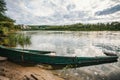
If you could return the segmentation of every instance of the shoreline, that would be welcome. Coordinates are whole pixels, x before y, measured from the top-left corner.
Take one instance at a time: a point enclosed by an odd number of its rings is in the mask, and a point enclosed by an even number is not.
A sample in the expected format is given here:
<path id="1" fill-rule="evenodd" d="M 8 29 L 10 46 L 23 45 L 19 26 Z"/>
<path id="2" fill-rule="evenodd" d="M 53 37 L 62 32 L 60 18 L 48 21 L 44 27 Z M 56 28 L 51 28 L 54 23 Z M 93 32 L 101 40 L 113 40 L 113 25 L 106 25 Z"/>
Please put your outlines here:
<path id="1" fill-rule="evenodd" d="M 23 66 L 7 61 L 4 61 L 0 62 L 0 80 L 63 80 L 65 79 L 58 77 L 60 76 L 54 75 L 52 71 L 41 68 L 36 66 L 34 66 L 30 67 L 32 66 L 28 67 Z"/>

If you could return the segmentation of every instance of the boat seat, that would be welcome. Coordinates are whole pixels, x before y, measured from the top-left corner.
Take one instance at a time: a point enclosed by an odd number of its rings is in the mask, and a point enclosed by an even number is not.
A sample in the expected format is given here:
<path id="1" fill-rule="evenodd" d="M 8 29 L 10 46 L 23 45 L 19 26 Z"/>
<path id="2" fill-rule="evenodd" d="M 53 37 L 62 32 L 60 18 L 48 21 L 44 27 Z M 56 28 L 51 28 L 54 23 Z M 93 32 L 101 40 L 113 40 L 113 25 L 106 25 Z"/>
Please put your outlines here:
<path id="1" fill-rule="evenodd" d="M 0 61 L 6 61 L 8 59 L 5 57 L 1 57 L 0 55 Z"/>

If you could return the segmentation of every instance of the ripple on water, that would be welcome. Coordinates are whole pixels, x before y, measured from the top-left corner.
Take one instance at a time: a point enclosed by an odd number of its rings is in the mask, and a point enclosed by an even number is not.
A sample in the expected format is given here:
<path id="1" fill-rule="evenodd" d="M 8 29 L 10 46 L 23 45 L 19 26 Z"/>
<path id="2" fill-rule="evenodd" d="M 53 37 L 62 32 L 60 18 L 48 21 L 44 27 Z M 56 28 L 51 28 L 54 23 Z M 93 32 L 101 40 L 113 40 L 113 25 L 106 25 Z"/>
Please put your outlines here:
<path id="1" fill-rule="evenodd" d="M 120 56 L 120 33 L 119 31 L 115 32 L 108 31 L 92 32 L 86 31 L 88 32 L 80 31 L 75 31 L 77 32 L 69 31 L 61 31 L 63 32 L 57 31 L 57 34 L 56 31 L 37 31 L 32 34 L 32 32 L 28 32 L 30 31 L 26 32 L 27 35 L 31 35 L 31 43 L 30 47 L 26 47 L 30 49 L 47 50 L 51 50 L 56 52 L 56 55 L 69 56 L 104 56 L 102 51 L 106 50 L 109 51 L 117 52 L 118 56 Z M 86 67 L 82 67 L 75 69 L 69 69 L 57 70 L 56 72 L 61 76 L 65 78 L 65 80 L 120 80 L 120 61 L 119 59 L 117 63 L 106 64 L 91 66 Z"/>

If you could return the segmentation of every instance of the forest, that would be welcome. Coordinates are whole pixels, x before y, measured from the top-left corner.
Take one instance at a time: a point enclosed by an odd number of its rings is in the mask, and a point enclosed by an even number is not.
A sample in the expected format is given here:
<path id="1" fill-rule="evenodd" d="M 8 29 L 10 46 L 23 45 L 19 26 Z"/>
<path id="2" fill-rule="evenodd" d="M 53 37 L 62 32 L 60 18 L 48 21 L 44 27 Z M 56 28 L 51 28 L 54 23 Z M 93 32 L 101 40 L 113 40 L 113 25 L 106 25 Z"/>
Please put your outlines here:
<path id="1" fill-rule="evenodd" d="M 0 0 L 0 36 L 2 37 L 8 35 L 9 32 L 15 31 L 15 29 L 14 31 L 15 27 L 14 23 L 15 21 L 7 16 L 6 16 L 5 12 L 7 11 L 6 4 L 4 0 Z"/>
<path id="2" fill-rule="evenodd" d="M 110 22 L 108 23 L 102 23 L 90 24 L 86 24 L 78 23 L 70 25 L 29 25 L 31 28 L 31 30 L 58 30 L 56 31 L 60 30 L 65 31 L 63 30 L 74 31 L 120 31 L 120 22 Z"/>

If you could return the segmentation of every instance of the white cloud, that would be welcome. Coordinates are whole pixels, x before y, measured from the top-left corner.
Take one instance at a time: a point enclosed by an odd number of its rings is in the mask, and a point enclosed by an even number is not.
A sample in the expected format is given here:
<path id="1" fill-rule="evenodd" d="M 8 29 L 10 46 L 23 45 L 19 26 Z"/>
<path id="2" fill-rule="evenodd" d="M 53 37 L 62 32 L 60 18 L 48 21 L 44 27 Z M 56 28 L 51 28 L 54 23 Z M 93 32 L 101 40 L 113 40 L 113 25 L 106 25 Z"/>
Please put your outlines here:
<path id="1" fill-rule="evenodd" d="M 9 16 L 14 19 L 15 19 L 17 24 L 50 24 L 69 24 L 79 22 L 85 22 L 83 23 L 90 22 L 104 22 L 113 20 L 113 21 L 117 20 L 118 21 L 120 16 L 118 12 L 106 15 L 97 15 L 94 13 L 108 9 L 113 6 L 118 5 L 120 4 L 119 1 L 115 0 L 116 1 L 112 0 L 6 0 L 7 4 L 8 11 L 6 12 L 8 16 Z"/>

